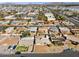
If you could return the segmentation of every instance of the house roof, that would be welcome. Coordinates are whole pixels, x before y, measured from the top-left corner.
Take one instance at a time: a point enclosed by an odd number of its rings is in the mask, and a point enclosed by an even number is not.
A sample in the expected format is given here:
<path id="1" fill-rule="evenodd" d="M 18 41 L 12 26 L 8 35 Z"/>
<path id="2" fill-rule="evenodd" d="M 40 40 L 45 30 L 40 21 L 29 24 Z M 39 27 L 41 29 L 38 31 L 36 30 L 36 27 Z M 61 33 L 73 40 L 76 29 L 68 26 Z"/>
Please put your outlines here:
<path id="1" fill-rule="evenodd" d="M 37 31 L 37 27 L 30 27 L 29 30 L 32 31 Z"/>
<path id="2" fill-rule="evenodd" d="M 48 20 L 55 20 L 55 18 L 53 14 L 51 13 L 45 13 L 45 16 L 47 16 Z"/>

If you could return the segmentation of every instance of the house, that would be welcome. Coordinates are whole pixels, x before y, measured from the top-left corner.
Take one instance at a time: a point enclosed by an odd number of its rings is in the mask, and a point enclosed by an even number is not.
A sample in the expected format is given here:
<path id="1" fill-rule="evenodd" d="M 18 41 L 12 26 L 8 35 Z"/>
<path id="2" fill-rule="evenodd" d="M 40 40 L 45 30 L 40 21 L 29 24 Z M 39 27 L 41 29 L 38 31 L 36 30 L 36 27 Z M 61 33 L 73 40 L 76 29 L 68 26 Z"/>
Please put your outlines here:
<path id="1" fill-rule="evenodd" d="M 19 41 L 19 45 L 25 45 L 30 46 L 28 45 L 33 45 L 33 43 L 34 37 L 25 37 L 21 38 L 21 40 Z"/>
<path id="2" fill-rule="evenodd" d="M 6 29 L 5 28 L 6 33 L 12 33 L 14 29 L 14 27 L 10 27 Z"/>
<path id="3" fill-rule="evenodd" d="M 55 27 L 51 27 L 49 28 L 50 34 L 55 33 L 53 34 L 58 34 L 59 32 L 58 28 L 54 26 Z"/>
<path id="4" fill-rule="evenodd" d="M 0 21 L 0 25 L 6 25 L 11 21 Z"/>
<path id="5" fill-rule="evenodd" d="M 35 15 L 39 13 L 36 12 L 29 12 L 28 15 L 29 17 L 30 15 L 33 16 Z"/>
<path id="6" fill-rule="evenodd" d="M 18 34 L 24 31 L 27 31 L 28 29 L 24 27 L 16 27 L 18 28 L 14 29 L 13 33 L 17 33 Z"/>
<path id="7" fill-rule="evenodd" d="M 46 15 L 48 19 L 48 21 L 55 21 L 56 20 L 53 14 L 51 13 L 45 13 L 45 17 Z"/>
<path id="8" fill-rule="evenodd" d="M 15 15 L 11 15 L 9 16 L 5 16 L 4 19 L 15 19 L 17 18 L 13 16 Z"/>
<path id="9" fill-rule="evenodd" d="M 48 27 L 40 27 L 38 30 L 38 35 L 41 35 L 48 34 Z"/>
<path id="10" fill-rule="evenodd" d="M 66 27 L 59 27 L 62 33 L 65 34 L 71 34 L 70 29 Z"/>
<path id="11" fill-rule="evenodd" d="M 51 42 L 49 40 L 49 36 L 47 35 L 43 35 L 45 36 L 36 36 L 36 45 L 44 45 L 51 44 Z"/>
<path id="12" fill-rule="evenodd" d="M 33 47 L 33 43 L 34 37 L 25 37 L 21 38 L 21 40 L 19 41 L 19 45 L 24 45 L 28 47 L 28 52 L 31 52 Z"/>
<path id="13" fill-rule="evenodd" d="M 68 26 L 75 26 L 75 24 L 71 23 L 73 22 L 67 21 L 63 21 L 64 24 Z"/>
<path id="14" fill-rule="evenodd" d="M 33 17 L 29 17 L 31 16 L 27 17 L 24 17 L 24 19 L 33 19 Z"/>
<path id="15" fill-rule="evenodd" d="M 31 33 L 32 37 L 33 36 L 36 34 L 37 28 L 38 27 L 29 27 L 28 29 Z"/>

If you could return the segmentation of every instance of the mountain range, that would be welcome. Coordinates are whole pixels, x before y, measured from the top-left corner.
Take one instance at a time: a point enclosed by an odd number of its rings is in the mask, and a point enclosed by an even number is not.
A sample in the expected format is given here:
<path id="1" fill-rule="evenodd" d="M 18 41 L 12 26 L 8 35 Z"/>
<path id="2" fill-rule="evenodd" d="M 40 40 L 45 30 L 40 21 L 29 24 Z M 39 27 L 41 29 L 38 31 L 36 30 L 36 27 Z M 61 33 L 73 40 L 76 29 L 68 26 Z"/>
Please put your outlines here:
<path id="1" fill-rule="evenodd" d="M 60 4 L 63 5 L 61 4 L 66 5 L 79 5 L 79 2 L 5 2 L 1 3 L 0 1 L 0 4 L 24 4 L 22 5 L 31 4 L 45 4 L 58 5 Z"/>

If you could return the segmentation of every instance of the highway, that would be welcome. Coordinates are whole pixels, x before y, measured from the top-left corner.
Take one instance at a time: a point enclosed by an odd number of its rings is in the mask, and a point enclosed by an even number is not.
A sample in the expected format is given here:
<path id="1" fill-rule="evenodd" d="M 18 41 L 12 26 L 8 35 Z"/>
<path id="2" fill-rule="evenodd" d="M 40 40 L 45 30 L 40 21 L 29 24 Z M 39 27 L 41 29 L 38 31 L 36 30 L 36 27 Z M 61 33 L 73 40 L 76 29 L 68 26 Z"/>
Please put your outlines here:
<path id="1" fill-rule="evenodd" d="M 47 8 L 54 14 L 58 14 L 56 15 L 64 16 L 65 19 L 73 23 L 77 26 L 79 27 L 79 20 L 73 17 L 69 17 L 63 14 L 64 13 L 61 14 L 57 12 L 53 11 L 51 10 L 53 9 Z"/>
<path id="2" fill-rule="evenodd" d="M 73 23 L 78 27 L 79 27 L 79 21 L 75 19 L 72 17 L 68 17 L 64 15 L 63 15 L 67 20 Z"/>

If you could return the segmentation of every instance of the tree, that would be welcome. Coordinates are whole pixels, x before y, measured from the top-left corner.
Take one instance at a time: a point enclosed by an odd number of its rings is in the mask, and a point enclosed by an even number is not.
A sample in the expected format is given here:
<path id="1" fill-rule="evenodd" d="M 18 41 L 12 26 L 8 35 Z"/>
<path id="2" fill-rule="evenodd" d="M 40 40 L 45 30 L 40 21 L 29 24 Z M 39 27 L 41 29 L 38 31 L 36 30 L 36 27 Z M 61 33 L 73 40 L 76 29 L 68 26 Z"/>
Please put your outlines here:
<path id="1" fill-rule="evenodd" d="M 39 12 L 38 16 L 37 17 L 38 21 L 39 20 L 47 21 L 48 18 L 43 14 L 45 13 Z"/>
<path id="2" fill-rule="evenodd" d="M 47 16 L 44 16 L 44 21 L 47 21 L 48 20 Z"/>
<path id="3" fill-rule="evenodd" d="M 21 52 L 20 51 L 16 51 L 15 54 L 21 54 Z"/>
<path id="4" fill-rule="evenodd" d="M 26 20 L 28 21 L 28 23 L 27 26 L 31 20 L 31 19 Z"/>
<path id="5" fill-rule="evenodd" d="M 22 37 L 26 37 L 31 35 L 29 31 L 26 31 L 22 32 L 21 38 Z"/>
<path id="6" fill-rule="evenodd" d="M 62 21 L 60 20 L 65 20 L 63 16 L 59 16 L 58 15 L 57 20 Z"/>

